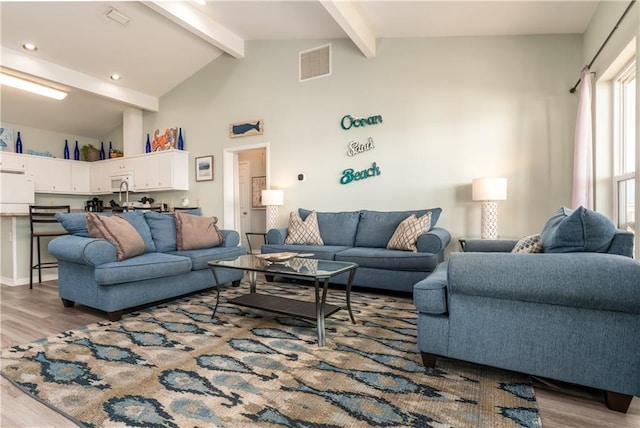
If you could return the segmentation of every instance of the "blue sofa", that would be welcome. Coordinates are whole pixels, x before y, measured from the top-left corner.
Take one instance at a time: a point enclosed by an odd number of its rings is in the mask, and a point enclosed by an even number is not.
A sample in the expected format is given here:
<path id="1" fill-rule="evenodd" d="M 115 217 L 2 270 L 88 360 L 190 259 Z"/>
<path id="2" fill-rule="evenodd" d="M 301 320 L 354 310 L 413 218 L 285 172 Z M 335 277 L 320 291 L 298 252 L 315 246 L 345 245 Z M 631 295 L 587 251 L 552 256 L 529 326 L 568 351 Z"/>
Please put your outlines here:
<path id="1" fill-rule="evenodd" d="M 117 262 L 115 246 L 105 239 L 89 237 L 84 213 L 58 214 L 57 219 L 71 234 L 53 239 L 49 245 L 49 251 L 59 262 L 59 294 L 65 307 L 70 307 L 77 303 L 104 311 L 110 321 L 118 320 L 125 309 L 147 304 L 214 287 L 215 281 L 207 262 L 214 259 L 234 258 L 247 253 L 245 247 L 239 246 L 239 233 L 232 230 L 221 230 L 224 237 L 223 243 L 215 247 L 193 250 L 177 251 L 176 225 L 173 215 L 151 212 L 131 212 L 121 214 L 135 227 L 145 241 L 146 253 Z M 239 283 L 243 275 L 242 270 L 220 269 L 216 271 L 221 284 L 231 282 Z M 190 213 L 200 214 L 199 210 Z"/>
<path id="2" fill-rule="evenodd" d="M 496 245 L 496 241 L 474 241 L 473 252 L 452 253 L 448 261 L 440 264 L 432 275 L 417 283 L 414 288 L 414 302 L 418 312 L 418 347 L 426 366 L 433 367 L 439 355 L 605 390 L 608 408 L 626 413 L 633 396 L 640 396 L 640 262 L 631 258 L 633 249 L 633 234 L 616 229 L 599 252 L 581 250 L 571 246 L 556 246 L 553 253 L 544 247 L 553 242 L 542 232 L 542 254 L 518 254 Z"/>
<path id="3" fill-rule="evenodd" d="M 343 212 L 317 212 L 318 226 L 324 245 L 299 245 L 285 244 L 287 228 L 270 229 L 267 234 L 267 244 L 262 246 L 262 253 L 291 252 L 313 254 L 313 258 L 357 263 L 359 265 L 353 281 L 353 286 L 358 286 L 407 292 L 412 292 L 414 284 L 429 275 L 444 258 L 444 251 L 450 241 L 449 231 L 435 226 L 441 213 L 441 208 L 420 210 L 383 212 L 366 210 Z M 412 214 L 420 217 L 431 210 L 431 230 L 419 236 L 417 243 L 417 252 L 386 249 L 387 244 L 399 224 Z M 334 283 L 347 284 L 348 275 L 342 275 L 331 279 Z M 301 219 L 305 219 L 312 211 L 302 208 L 298 210 Z"/>

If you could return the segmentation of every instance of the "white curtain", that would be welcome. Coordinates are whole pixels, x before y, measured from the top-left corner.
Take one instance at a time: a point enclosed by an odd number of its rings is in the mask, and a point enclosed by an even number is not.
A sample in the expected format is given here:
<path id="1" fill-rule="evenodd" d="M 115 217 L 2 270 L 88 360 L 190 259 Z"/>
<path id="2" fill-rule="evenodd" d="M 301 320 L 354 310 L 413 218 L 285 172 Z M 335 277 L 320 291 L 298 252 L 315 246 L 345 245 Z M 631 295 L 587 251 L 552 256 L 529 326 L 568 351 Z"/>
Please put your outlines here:
<path id="1" fill-rule="evenodd" d="M 589 209 L 593 209 L 593 166 L 592 121 L 592 96 L 591 77 L 588 65 L 582 70 L 579 95 L 575 133 L 574 142 L 574 163 L 573 182 L 572 203 L 573 209 L 582 206 Z"/>

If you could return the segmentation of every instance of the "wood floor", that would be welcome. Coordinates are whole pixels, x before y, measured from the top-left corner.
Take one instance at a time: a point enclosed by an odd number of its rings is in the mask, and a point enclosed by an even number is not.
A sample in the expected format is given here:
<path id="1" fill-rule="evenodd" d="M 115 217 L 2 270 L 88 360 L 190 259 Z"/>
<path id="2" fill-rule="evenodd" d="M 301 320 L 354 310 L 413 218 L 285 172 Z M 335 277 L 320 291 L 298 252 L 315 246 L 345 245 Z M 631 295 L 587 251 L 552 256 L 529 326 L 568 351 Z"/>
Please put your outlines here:
<path id="1" fill-rule="evenodd" d="M 57 281 L 52 281 L 41 284 L 34 284 L 34 290 L 29 290 L 28 286 L 10 287 L 0 285 L 0 347 L 4 349 L 98 321 L 106 320 L 103 313 L 85 307 L 63 308 L 57 294 Z M 603 403 L 601 393 L 563 384 L 560 392 L 554 390 L 557 386 L 544 384 L 545 381 L 535 381 L 535 390 L 544 428 L 602 428 L 606 427 L 625 428 L 640 428 L 640 398 L 634 398 L 627 414 L 621 414 L 608 410 Z M 75 425 L 54 411 L 23 393 L 3 378 L 0 383 L 0 426 L 4 428 L 25 427 L 74 427 Z"/>

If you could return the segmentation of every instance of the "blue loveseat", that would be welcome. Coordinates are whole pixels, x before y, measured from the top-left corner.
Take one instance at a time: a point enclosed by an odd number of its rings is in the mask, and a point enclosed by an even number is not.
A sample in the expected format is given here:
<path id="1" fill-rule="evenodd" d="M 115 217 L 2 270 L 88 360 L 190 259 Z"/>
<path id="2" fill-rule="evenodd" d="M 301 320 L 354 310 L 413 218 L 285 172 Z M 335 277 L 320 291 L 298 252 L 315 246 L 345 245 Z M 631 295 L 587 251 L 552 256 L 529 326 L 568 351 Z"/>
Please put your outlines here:
<path id="1" fill-rule="evenodd" d="M 563 209 L 548 221 L 542 233 L 542 254 L 521 254 L 493 245 L 497 241 L 474 241 L 473 252 L 452 253 L 448 261 L 440 264 L 433 274 L 414 286 L 414 302 L 418 312 L 418 348 L 422 353 L 424 365 L 433 367 L 438 355 L 503 368 L 604 390 L 607 404 L 611 409 L 626 412 L 633 396 L 640 396 L 640 262 L 631 258 L 633 249 L 633 233 L 614 229 L 613 223 L 588 222 L 588 217 L 597 217 L 592 211 Z M 561 230 L 556 227 L 570 218 L 576 222 L 572 227 Z"/>
<path id="2" fill-rule="evenodd" d="M 221 230 L 225 240 L 219 245 L 211 248 L 177 251 L 176 223 L 172 214 L 149 212 L 145 213 L 135 211 L 122 214 L 140 234 L 145 244 L 145 253 L 121 261 L 117 260 L 116 247 L 105 239 L 89 237 L 84 213 L 58 214 L 57 219 L 71 234 L 53 239 L 49 245 L 49 252 L 59 261 L 59 294 L 65 307 L 70 307 L 77 303 L 104 311 L 110 320 L 118 320 L 125 309 L 164 300 L 215 286 L 214 277 L 206 262 L 215 259 L 233 258 L 247 253 L 245 247 L 239 246 L 239 233 L 232 230 Z M 243 271 L 220 268 L 216 271 L 220 283 L 239 282 L 243 275 Z M 193 210 L 191 214 L 200 214 L 199 210 Z"/>
<path id="3" fill-rule="evenodd" d="M 444 258 L 444 251 L 450 241 L 450 234 L 446 229 L 435 226 L 441 213 L 441 208 L 419 210 L 382 212 L 365 210 L 344 212 L 317 212 L 318 227 L 324 246 L 312 245 L 286 244 L 287 228 L 270 229 L 267 234 L 267 244 L 262 247 L 262 253 L 292 252 L 313 254 L 313 258 L 357 263 L 359 265 L 353 281 L 354 286 L 412 292 L 414 284 L 429 275 Z M 420 217 L 431 211 L 431 230 L 419 236 L 417 243 L 417 252 L 386 249 L 387 244 L 400 223 L 412 214 Z M 335 283 L 346 284 L 348 276 L 343 274 L 332 279 Z M 300 208 L 298 211 L 301 218 L 305 220 L 312 211 Z"/>

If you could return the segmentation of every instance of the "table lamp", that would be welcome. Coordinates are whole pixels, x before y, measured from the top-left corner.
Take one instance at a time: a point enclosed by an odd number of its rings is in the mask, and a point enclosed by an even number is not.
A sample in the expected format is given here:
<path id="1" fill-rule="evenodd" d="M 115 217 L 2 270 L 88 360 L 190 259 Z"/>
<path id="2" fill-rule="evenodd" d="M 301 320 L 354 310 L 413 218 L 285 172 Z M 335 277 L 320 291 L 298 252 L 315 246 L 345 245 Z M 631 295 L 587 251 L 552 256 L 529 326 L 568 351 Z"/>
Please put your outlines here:
<path id="1" fill-rule="evenodd" d="M 278 206 L 282 206 L 284 202 L 283 194 L 283 190 L 273 189 L 268 189 L 266 190 L 262 190 L 261 195 L 262 205 L 266 207 L 266 225 L 267 231 L 277 227 L 278 213 Z"/>
<path id="2" fill-rule="evenodd" d="M 481 239 L 497 239 L 497 204 L 495 201 L 507 199 L 507 182 L 506 178 L 481 178 L 472 180 L 472 199 L 475 201 L 481 201 Z"/>

